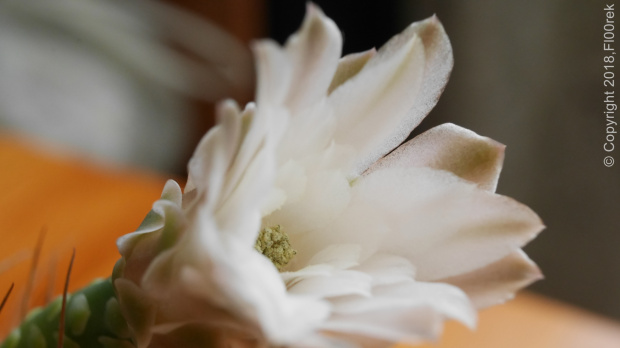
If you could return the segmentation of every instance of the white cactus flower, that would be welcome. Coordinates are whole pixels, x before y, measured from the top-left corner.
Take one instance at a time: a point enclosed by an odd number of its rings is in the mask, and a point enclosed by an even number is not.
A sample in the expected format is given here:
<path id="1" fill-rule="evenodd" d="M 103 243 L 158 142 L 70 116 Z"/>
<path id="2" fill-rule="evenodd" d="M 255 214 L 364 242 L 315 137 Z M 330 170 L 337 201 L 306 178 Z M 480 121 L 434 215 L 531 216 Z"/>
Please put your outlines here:
<path id="1" fill-rule="evenodd" d="M 138 231 L 118 240 L 122 256 L 113 278 L 120 304 L 138 347 L 271 346 L 328 346 L 348 343 L 361 346 L 386 346 L 397 341 L 413 343 L 437 337 L 445 319 L 455 319 L 472 328 L 476 323 L 476 310 L 511 298 L 515 291 L 542 277 L 537 267 L 520 249 L 544 227 L 532 210 L 511 199 L 494 193 L 503 159 L 503 145 L 452 124 L 440 125 L 397 147 L 436 104 L 452 68 L 452 50 L 442 26 L 435 17 L 411 25 L 381 48 L 340 58 L 342 38 L 336 25 L 311 4 L 301 29 L 282 47 L 270 40 L 255 44 L 258 75 L 257 101 L 241 111 L 232 100 L 221 103 L 218 109 L 219 123 L 201 141 L 189 165 L 189 179 L 183 195 L 178 185 L 171 180 Z"/>

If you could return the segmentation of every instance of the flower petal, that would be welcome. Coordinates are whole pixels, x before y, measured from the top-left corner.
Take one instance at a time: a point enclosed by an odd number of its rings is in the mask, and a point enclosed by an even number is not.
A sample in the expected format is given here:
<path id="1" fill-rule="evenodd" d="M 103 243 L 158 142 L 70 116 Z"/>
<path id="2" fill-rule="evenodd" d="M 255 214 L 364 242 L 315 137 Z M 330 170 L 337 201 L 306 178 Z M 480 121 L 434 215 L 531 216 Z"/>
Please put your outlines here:
<path id="1" fill-rule="evenodd" d="M 428 307 L 393 309 L 386 311 L 378 311 L 352 317 L 345 317 L 334 315 L 323 325 L 322 329 L 327 332 L 329 336 L 341 337 L 344 341 L 358 343 L 353 347 L 388 347 L 397 342 L 412 344 L 419 344 L 423 341 L 432 339 L 440 334 L 442 318 L 432 309 Z"/>
<path id="2" fill-rule="evenodd" d="M 287 123 L 286 115 L 268 107 L 256 112 L 251 104 L 242 114 L 233 102 L 227 101 L 219 104 L 218 113 L 220 121 L 200 142 L 189 164 L 189 178 L 188 186 L 195 187 L 199 194 L 188 204 L 184 204 L 184 209 L 191 211 L 193 206 L 201 211 L 193 214 L 207 216 L 215 220 L 219 236 L 226 242 L 240 242 L 247 245 L 253 245 L 260 226 L 260 209 L 270 199 L 271 185 L 276 176 L 275 147 Z"/>
<path id="3" fill-rule="evenodd" d="M 198 192 L 207 194 L 206 200 L 212 205 L 217 204 L 223 187 L 226 179 L 225 175 L 238 149 L 241 135 L 241 122 L 242 118 L 241 113 L 236 103 L 228 99 L 217 106 L 218 125 L 210 129 L 208 133 L 202 138 L 190 160 L 188 166 L 188 182 L 186 188 L 186 192 L 196 188 Z"/>
<path id="4" fill-rule="evenodd" d="M 355 294 L 365 296 L 370 296 L 370 291 L 373 279 L 372 275 L 362 271 L 350 269 L 360 264 L 361 246 L 353 244 L 342 244 L 338 245 L 330 245 L 317 253 L 307 262 L 308 266 L 293 272 L 286 272 L 280 275 L 287 285 L 289 293 L 322 298 Z"/>
<path id="5" fill-rule="evenodd" d="M 323 227 L 339 216 L 343 209 L 345 209 L 349 201 L 350 189 L 349 183 L 342 173 L 331 171 L 322 171 L 312 176 L 309 176 L 306 185 L 306 189 L 303 198 L 295 202 L 284 205 L 281 209 L 274 212 L 264 220 L 267 225 L 281 225 L 284 230 L 292 237 L 296 234 L 307 232 L 319 228 Z"/>
<path id="6" fill-rule="evenodd" d="M 334 270 L 328 275 L 322 275 L 305 277 L 298 281 L 288 288 L 288 292 L 291 294 L 303 295 L 308 297 L 325 298 L 348 295 L 352 295 L 371 296 L 371 285 L 372 277 L 362 272 L 351 270 Z"/>
<path id="7" fill-rule="evenodd" d="M 441 331 L 442 323 L 445 319 L 456 319 L 471 328 L 476 327 L 477 315 L 467 296 L 458 288 L 447 284 L 418 282 L 411 280 L 407 282 L 373 288 L 373 297 L 349 296 L 331 299 L 333 315 L 323 326 L 324 329 L 337 332 L 352 333 L 363 336 L 369 336 L 388 341 L 406 341 L 414 343 L 422 339 L 429 339 L 436 338 Z"/>
<path id="8" fill-rule="evenodd" d="M 513 298 L 516 291 L 527 286 L 533 282 L 543 278 L 542 273 L 535 263 L 530 260 L 524 252 L 519 250 L 498 261 L 480 269 L 461 275 L 440 280 L 440 281 L 457 286 L 465 291 L 478 309 L 482 309 L 494 305 L 503 303 Z"/>
<path id="9" fill-rule="evenodd" d="M 312 256 L 324 249 L 329 245 L 348 244 L 356 244 L 361 246 L 361 259 L 369 258 L 382 245 L 383 241 L 390 233 L 389 222 L 379 214 L 372 200 L 369 202 L 354 195 L 358 188 L 353 184 L 352 196 L 348 205 L 336 219 L 321 228 L 305 233 L 290 235 L 291 244 L 299 251 L 293 261 L 295 265 L 306 265 Z"/>
<path id="10" fill-rule="evenodd" d="M 153 260 L 157 260 L 168 249 L 173 248 L 182 237 L 186 222 L 179 206 L 172 202 L 164 199 L 161 199 L 154 204 L 153 209 L 150 214 L 156 214 L 163 222 L 160 228 L 155 231 L 145 232 L 139 230 L 123 237 L 118 240 L 119 250 L 125 263 L 122 269 L 122 277 L 132 280 L 135 284 L 140 284 L 145 274 L 149 274 L 148 269 L 152 267 Z"/>
<path id="11" fill-rule="evenodd" d="M 201 219 L 202 226 L 194 226 L 203 233 L 196 236 L 209 239 L 212 243 L 203 243 L 194 239 L 186 238 L 170 263 L 182 266 L 165 281 L 173 293 L 163 294 L 168 298 L 190 296 L 198 304 L 204 303 L 209 306 L 224 309 L 235 317 L 251 326 L 259 327 L 268 340 L 276 344 L 288 344 L 296 337 L 302 337 L 310 332 L 325 319 L 329 312 L 328 304 L 319 299 L 288 294 L 279 274 L 273 264 L 250 246 L 246 248 L 240 243 L 223 243 L 216 240 L 217 235 L 213 220 Z M 150 289 L 155 288 L 150 284 L 146 285 Z M 193 232 L 188 236 L 195 236 Z"/>
<path id="12" fill-rule="evenodd" d="M 328 90 L 328 94 L 330 94 L 338 87 L 361 71 L 368 61 L 371 58 L 377 53 L 375 48 L 363 52 L 353 53 L 342 57 L 338 63 L 338 66 L 335 72 Z"/>
<path id="13" fill-rule="evenodd" d="M 342 39 L 339 29 L 333 21 L 324 15 L 318 7 L 310 3 L 307 7 L 306 15 L 300 31 L 291 36 L 286 42 L 285 49 L 293 66 L 292 75 L 293 83 L 288 91 L 285 104 L 290 111 L 294 114 L 325 97 L 325 92 L 330 84 L 340 58 L 342 45 Z"/>
<path id="14" fill-rule="evenodd" d="M 372 286 L 389 285 L 414 279 L 415 271 L 414 267 L 409 260 L 396 255 L 382 254 L 375 254 L 363 262 L 363 264 L 354 269 L 364 272 L 372 277 Z"/>
<path id="15" fill-rule="evenodd" d="M 373 162 L 397 145 L 421 119 L 415 122 L 413 126 L 406 130 L 402 129 L 402 123 L 411 107 L 422 81 L 424 66 L 424 48 L 421 40 L 414 34 L 403 44 L 393 50 L 385 51 L 380 50 L 365 66 L 358 74 L 335 90 L 328 98 L 328 102 L 332 107 L 337 118 L 337 126 L 334 138 L 337 143 L 353 146 L 359 151 L 353 173 L 362 173 Z M 395 128 L 404 135 L 397 143 L 393 144 L 386 143 L 386 138 L 393 137 Z"/>
<path id="16" fill-rule="evenodd" d="M 326 92 L 336 70 L 341 52 L 342 38 L 337 26 L 314 5 L 309 4 L 307 13 L 301 29 L 287 41 L 286 46 L 282 49 L 274 45 L 261 47 L 262 43 L 256 48 L 259 64 L 259 83 L 264 79 L 274 82 L 263 84 L 275 91 L 262 91 L 263 83 L 258 87 L 258 103 L 263 109 L 267 104 L 274 108 L 279 108 L 291 115 L 290 124 L 278 149 L 280 164 L 292 159 L 296 160 L 321 150 L 332 141 L 335 120 L 329 107 L 325 102 Z"/>
<path id="17" fill-rule="evenodd" d="M 480 136 L 470 130 L 448 123 L 433 128 L 417 136 L 374 164 L 365 174 L 381 168 L 394 166 L 407 167 L 427 167 L 449 171 L 464 179 L 478 184 L 480 188 L 493 192 L 496 188 L 503 162 L 505 146 L 489 138 Z"/>
<path id="18" fill-rule="evenodd" d="M 407 257 L 416 268 L 416 278 L 423 281 L 432 281 L 469 272 L 499 260 L 516 250 L 534 237 L 544 227 L 537 215 L 527 207 L 509 198 L 480 189 L 475 185 L 459 178 L 449 172 L 417 167 L 405 168 L 393 167 L 375 171 L 359 180 L 351 200 L 361 200 L 373 205 L 377 215 L 383 217 L 391 231 L 385 236 L 380 251 Z"/>
<path id="19" fill-rule="evenodd" d="M 356 244 L 331 244 L 313 256 L 308 263 L 310 265 L 316 265 L 327 264 L 339 269 L 347 269 L 358 265 L 360 261 L 361 251 L 361 247 Z"/>
<path id="20" fill-rule="evenodd" d="M 355 145 L 360 150 L 355 173 L 361 173 L 378 159 L 390 151 L 405 139 L 435 105 L 446 84 L 453 65 L 452 50 L 447 36 L 440 22 L 434 16 L 426 20 L 414 23 L 399 35 L 391 39 L 364 67 L 361 72 L 334 91 L 330 96 L 331 102 L 335 105 L 340 119 L 336 140 Z M 420 42 L 412 45 L 413 40 Z"/>

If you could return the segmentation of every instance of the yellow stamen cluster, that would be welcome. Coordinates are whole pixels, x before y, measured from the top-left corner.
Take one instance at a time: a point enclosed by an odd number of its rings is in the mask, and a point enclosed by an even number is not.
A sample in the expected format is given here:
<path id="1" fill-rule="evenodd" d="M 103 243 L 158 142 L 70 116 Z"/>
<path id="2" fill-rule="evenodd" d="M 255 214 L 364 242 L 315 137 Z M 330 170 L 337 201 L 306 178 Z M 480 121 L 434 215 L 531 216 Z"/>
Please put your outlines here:
<path id="1" fill-rule="evenodd" d="M 270 228 L 265 228 L 261 230 L 255 244 L 255 249 L 271 260 L 280 272 L 296 254 L 298 252 L 290 246 L 288 235 L 282 231 L 280 225 L 277 225 Z"/>

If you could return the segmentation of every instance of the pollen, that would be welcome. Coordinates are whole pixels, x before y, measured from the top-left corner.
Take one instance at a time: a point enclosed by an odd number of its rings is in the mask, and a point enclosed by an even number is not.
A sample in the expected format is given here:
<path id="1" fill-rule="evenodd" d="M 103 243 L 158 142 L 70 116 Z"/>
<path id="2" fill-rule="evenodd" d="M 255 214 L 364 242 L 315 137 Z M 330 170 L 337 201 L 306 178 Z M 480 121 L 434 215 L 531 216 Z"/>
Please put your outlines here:
<path id="1" fill-rule="evenodd" d="M 280 272 L 298 252 L 290 246 L 288 235 L 282 230 L 280 224 L 269 228 L 265 228 L 261 230 L 255 244 L 255 249 L 271 260 Z"/>

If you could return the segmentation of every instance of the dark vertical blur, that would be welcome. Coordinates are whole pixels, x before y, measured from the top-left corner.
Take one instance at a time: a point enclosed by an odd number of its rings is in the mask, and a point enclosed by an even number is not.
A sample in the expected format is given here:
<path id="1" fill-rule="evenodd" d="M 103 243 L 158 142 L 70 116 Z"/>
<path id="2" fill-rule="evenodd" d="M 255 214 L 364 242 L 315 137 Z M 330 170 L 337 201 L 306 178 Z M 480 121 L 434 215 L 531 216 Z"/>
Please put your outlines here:
<path id="1" fill-rule="evenodd" d="M 374 46 L 378 47 L 385 42 L 395 33 L 401 29 L 396 20 L 398 8 L 397 2 L 359 1 L 352 0 L 334 1 L 313 1 L 332 19 L 336 22 L 343 34 L 344 40 L 343 54 L 362 51 Z M 268 20 L 269 36 L 282 44 L 289 35 L 298 29 L 303 19 L 306 8 L 306 1 L 268 0 L 269 11 Z"/>
<path id="2" fill-rule="evenodd" d="M 403 1 L 315 1 L 335 21 L 345 35 L 344 54 L 380 45 L 411 22 L 436 13 L 444 25 L 453 45 L 455 66 L 450 82 L 438 105 L 415 133 L 445 122 L 452 122 L 507 144 L 506 158 L 498 193 L 510 196 L 533 208 L 549 227 L 525 249 L 544 271 L 546 279 L 534 285 L 534 290 L 620 319 L 620 163 L 610 169 L 604 166 L 605 119 L 603 113 L 603 46 L 604 4 L 595 2 L 564 2 L 557 0 L 539 2 L 481 1 Z M 281 42 L 297 28 L 303 17 L 305 1 L 273 0 L 268 2 L 270 36 Z M 620 141 L 616 141 L 615 155 L 620 154 Z"/>
<path id="3" fill-rule="evenodd" d="M 265 22 L 267 18 L 265 0 L 254 0 L 250 1 L 240 0 L 165 0 L 165 2 L 175 5 L 215 24 L 228 32 L 247 45 L 253 40 L 265 37 L 267 26 Z M 208 129 L 215 124 L 215 118 L 214 103 L 194 99 L 192 103 L 193 113 L 196 117 L 196 125 L 192 134 L 188 134 L 187 142 L 188 148 L 184 155 L 185 159 L 183 163 L 187 163 L 191 156 L 195 146 Z M 242 106 L 253 100 L 253 93 L 249 93 L 242 95 L 228 96 L 234 99 Z M 178 173 L 186 175 L 186 167 L 178 168 Z"/>

